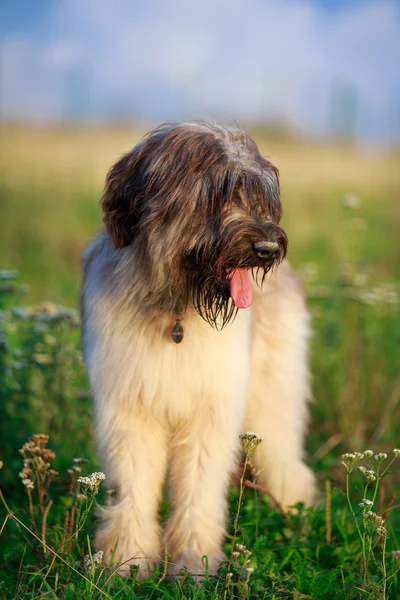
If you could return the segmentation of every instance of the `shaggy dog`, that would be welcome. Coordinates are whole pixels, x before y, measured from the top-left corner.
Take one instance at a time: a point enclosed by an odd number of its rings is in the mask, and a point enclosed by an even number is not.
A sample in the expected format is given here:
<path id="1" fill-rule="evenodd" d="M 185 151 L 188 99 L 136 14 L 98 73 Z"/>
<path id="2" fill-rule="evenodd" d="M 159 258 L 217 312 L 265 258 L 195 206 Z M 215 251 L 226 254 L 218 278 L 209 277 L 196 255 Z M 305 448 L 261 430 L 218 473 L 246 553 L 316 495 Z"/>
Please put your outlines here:
<path id="1" fill-rule="evenodd" d="M 315 490 L 314 477 L 302 460 L 309 393 L 307 358 L 309 319 L 300 283 L 285 260 L 288 238 L 279 224 L 282 215 L 277 168 L 261 156 L 255 143 L 245 132 L 195 121 L 160 125 L 117 162 L 109 172 L 102 201 L 105 228 L 87 249 L 83 262 L 82 316 L 84 356 L 96 402 L 96 431 L 109 485 L 117 491 L 113 504 L 103 507 L 96 543 L 108 560 L 124 562 L 121 571 L 137 564 L 143 576 L 161 557 L 164 543 L 171 558 L 171 575 L 184 567 L 195 573 L 203 571 L 206 554 L 210 572 L 215 572 L 225 557 L 222 552 L 227 512 L 227 489 L 240 454 L 239 434 L 250 429 L 265 438 L 251 458 L 259 480 L 286 508 L 299 501 L 310 504 Z M 167 472 L 172 510 L 162 535 L 158 513 Z"/>

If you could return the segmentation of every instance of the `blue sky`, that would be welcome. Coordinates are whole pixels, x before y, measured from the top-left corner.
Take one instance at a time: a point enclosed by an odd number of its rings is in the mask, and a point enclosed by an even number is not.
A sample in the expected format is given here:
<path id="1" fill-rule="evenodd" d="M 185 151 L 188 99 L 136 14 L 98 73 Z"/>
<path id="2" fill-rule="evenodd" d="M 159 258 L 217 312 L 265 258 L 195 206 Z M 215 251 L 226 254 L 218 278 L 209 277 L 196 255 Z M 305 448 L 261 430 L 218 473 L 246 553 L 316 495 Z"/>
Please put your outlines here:
<path id="1" fill-rule="evenodd" d="M 392 141 L 400 137 L 400 2 L 395 0 L 123 0 L 15 0 L 0 2 L 0 113 L 3 118 L 47 119 L 53 120 L 77 117 L 87 120 L 135 118 L 150 121 L 178 118 L 208 117 L 226 121 L 236 119 L 239 123 L 278 120 L 314 134 L 325 135 L 331 131 L 333 122 L 348 120 L 362 139 Z"/>

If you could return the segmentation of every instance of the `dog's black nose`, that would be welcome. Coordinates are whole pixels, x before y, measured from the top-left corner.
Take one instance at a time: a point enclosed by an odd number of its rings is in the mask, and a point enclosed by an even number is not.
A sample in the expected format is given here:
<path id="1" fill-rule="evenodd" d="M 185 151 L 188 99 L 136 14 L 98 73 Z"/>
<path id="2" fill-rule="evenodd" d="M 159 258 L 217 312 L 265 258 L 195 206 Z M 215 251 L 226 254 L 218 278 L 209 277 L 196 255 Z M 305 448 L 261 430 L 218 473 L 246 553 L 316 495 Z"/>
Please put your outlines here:
<path id="1" fill-rule="evenodd" d="M 254 242 L 252 246 L 254 251 L 259 258 L 264 259 L 272 259 L 276 257 L 279 253 L 280 249 L 278 242 L 268 241 L 261 241 L 259 242 Z"/>

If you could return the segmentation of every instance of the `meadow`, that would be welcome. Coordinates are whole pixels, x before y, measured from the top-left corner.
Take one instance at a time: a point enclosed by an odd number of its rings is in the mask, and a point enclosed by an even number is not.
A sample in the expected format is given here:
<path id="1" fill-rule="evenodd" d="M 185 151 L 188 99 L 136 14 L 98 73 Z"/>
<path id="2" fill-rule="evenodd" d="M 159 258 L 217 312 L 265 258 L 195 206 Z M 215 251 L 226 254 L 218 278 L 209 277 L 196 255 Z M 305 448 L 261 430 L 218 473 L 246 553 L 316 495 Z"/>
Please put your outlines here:
<path id="1" fill-rule="evenodd" d="M 398 354 L 400 338 L 399 286 L 400 272 L 399 152 L 268 135 L 257 130 L 253 133 L 262 151 L 280 169 L 285 228 L 289 238 L 289 258 L 304 281 L 313 322 L 310 358 L 314 398 L 307 442 L 307 462 L 319 476 L 320 500 L 316 507 L 284 514 L 264 490 L 255 489 L 243 482 L 230 492 L 228 533 L 224 550 L 230 559 L 217 577 L 206 577 L 201 587 L 188 575 L 171 582 L 165 576 L 166 557 L 155 574 L 146 581 L 123 580 L 104 564 L 92 545 L 96 502 L 109 502 L 106 484 L 98 490 L 77 480 L 101 469 L 93 437 L 92 403 L 79 348 L 79 319 L 76 311 L 79 286 L 79 260 L 85 246 L 101 225 L 99 201 L 107 169 L 144 133 L 130 126 L 117 128 L 32 127 L 3 124 L 0 130 L 0 385 L 0 549 L 0 591 L 3 598 L 91 598 L 189 598 L 342 599 L 400 599 L 400 450 L 400 376 Z M 166 501 L 161 508 L 162 519 L 169 513 Z"/>

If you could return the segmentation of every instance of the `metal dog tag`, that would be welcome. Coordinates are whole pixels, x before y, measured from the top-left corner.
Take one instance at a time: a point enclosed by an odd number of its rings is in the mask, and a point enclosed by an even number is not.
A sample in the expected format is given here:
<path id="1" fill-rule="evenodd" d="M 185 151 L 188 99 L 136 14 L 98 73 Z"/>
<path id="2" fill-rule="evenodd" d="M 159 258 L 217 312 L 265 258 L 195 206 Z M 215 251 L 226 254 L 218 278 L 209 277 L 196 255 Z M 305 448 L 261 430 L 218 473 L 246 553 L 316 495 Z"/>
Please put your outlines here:
<path id="1" fill-rule="evenodd" d="M 180 321 L 181 320 L 177 319 L 176 323 L 172 329 L 172 338 L 174 342 L 178 344 L 182 341 L 184 333 L 183 331 L 183 327 L 181 326 Z"/>

